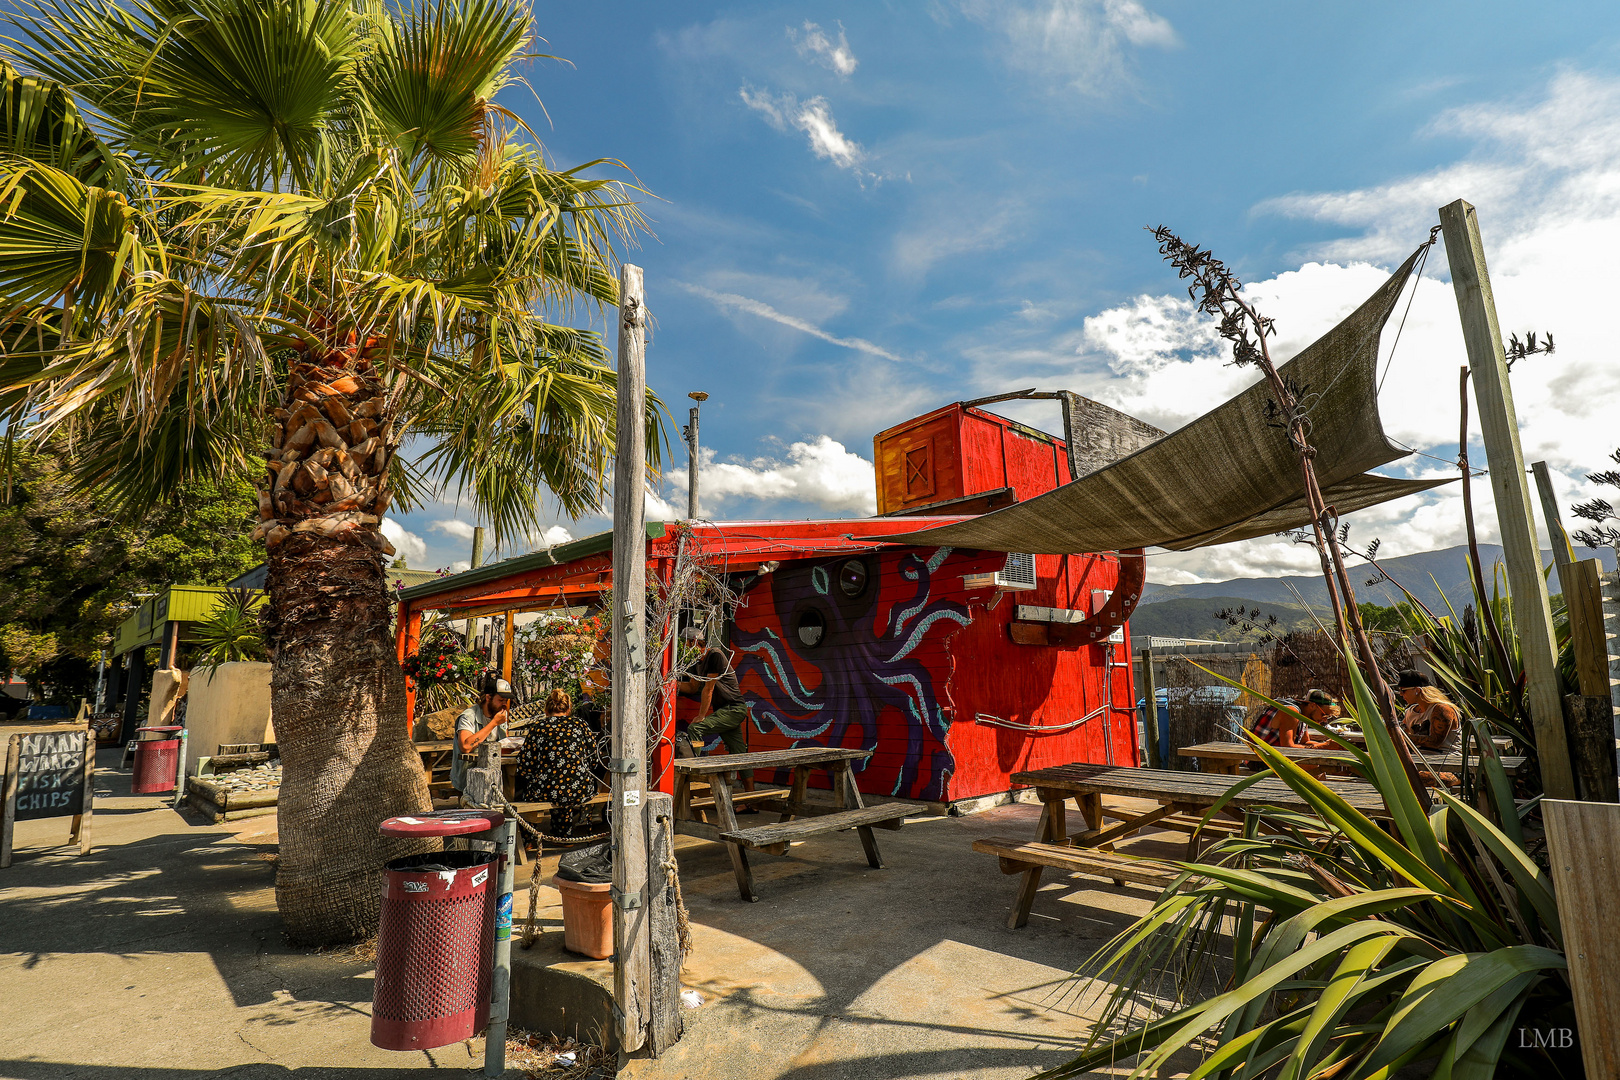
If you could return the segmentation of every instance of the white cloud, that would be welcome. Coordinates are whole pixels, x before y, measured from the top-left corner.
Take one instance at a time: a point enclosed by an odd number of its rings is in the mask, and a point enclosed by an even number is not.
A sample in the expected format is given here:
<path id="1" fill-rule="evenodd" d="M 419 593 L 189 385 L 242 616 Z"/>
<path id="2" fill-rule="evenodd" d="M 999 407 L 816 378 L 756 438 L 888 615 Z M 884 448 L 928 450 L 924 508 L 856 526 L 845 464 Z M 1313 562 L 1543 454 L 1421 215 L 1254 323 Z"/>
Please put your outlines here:
<path id="1" fill-rule="evenodd" d="M 1481 104 L 1444 113 L 1429 130 L 1474 140 L 1462 159 L 1417 175 L 1348 191 L 1294 194 L 1260 203 L 1257 212 L 1308 218 L 1346 233 L 1312 248 L 1299 267 L 1247 285 L 1246 294 L 1279 328 L 1272 349 L 1280 361 L 1297 353 L 1373 292 L 1437 221 L 1437 208 L 1462 196 L 1477 206 L 1503 332 L 1553 331 L 1559 351 L 1519 362 L 1511 377 L 1525 462 L 1548 461 L 1568 529 L 1576 526 L 1567 509 L 1594 494 L 1583 475 L 1601 466 L 1620 439 L 1606 418 L 1620 401 L 1620 354 L 1613 344 L 1610 252 L 1620 245 L 1620 80 L 1564 71 L 1553 77 L 1539 100 Z M 974 380 L 987 391 L 1032 383 L 1070 387 L 1171 430 L 1246 386 L 1256 375 L 1232 367 L 1212 327 L 1168 280 L 1164 294 L 1136 296 L 1068 327 L 1045 328 L 1010 315 L 962 350 L 976 365 Z M 1424 276 L 1397 308 L 1383 336 L 1381 416 L 1389 437 L 1420 452 L 1388 470 L 1408 476 L 1455 476 L 1459 370 L 1467 361 L 1443 246 L 1433 248 Z M 1353 514 L 1353 541 L 1381 538 L 1386 555 L 1399 555 L 1453 546 L 1465 541 L 1460 491 L 1455 486 Z M 1264 539 L 1188 553 L 1159 553 L 1150 560 L 1151 579 L 1171 582 L 1311 571 L 1315 555 L 1284 540 Z M 1483 540 L 1495 540 L 1497 528 L 1489 480 L 1475 481 L 1476 524 Z M 1472 464 L 1485 467 L 1476 403 L 1471 404 Z"/>
<path id="2" fill-rule="evenodd" d="M 921 214 L 922 221 L 896 234 L 893 246 L 892 264 L 897 276 L 911 280 L 921 279 L 938 263 L 958 256 L 1001 248 L 1019 237 L 1023 206 L 1015 199 L 1008 199 L 993 207 L 980 207 L 974 215 L 963 217 L 960 201 L 952 200 Z"/>
<path id="3" fill-rule="evenodd" d="M 1145 8 L 1138 0 L 1038 0 L 1032 3 L 1010 3 L 1005 0 L 962 0 L 963 14 L 996 30 L 1006 39 L 1005 60 L 1011 66 L 1088 96 L 1105 96 L 1131 83 L 1125 55 L 1127 47 L 1172 48 L 1180 42 L 1169 21 Z"/>
<path id="4" fill-rule="evenodd" d="M 800 55 L 830 69 L 842 77 L 848 78 L 856 69 L 858 62 L 848 44 L 843 27 L 840 22 L 836 41 L 830 39 L 820 26 L 807 20 L 803 25 L 802 32 L 788 27 L 788 37 L 793 40 Z"/>
<path id="5" fill-rule="evenodd" d="M 474 538 L 475 527 L 470 523 L 457 519 L 443 519 L 430 522 L 427 528 L 463 540 L 470 540 Z"/>
<path id="6" fill-rule="evenodd" d="M 871 515 L 876 513 L 875 473 L 872 463 L 825 434 L 810 441 L 793 442 L 787 449 L 786 459 L 763 457 L 717 461 L 712 450 L 702 449 L 699 471 L 700 512 L 710 517 L 713 507 L 741 499 L 809 504 L 829 513 Z M 666 475 L 673 489 L 684 498 L 687 482 L 687 470 L 672 470 Z"/>
<path id="7" fill-rule="evenodd" d="M 817 96 L 800 102 L 794 94 L 786 92 L 775 96 L 769 91 L 745 85 L 739 89 L 739 95 L 748 107 L 758 112 L 776 129 L 785 131 L 791 128 L 805 132 L 814 155 L 831 161 L 840 168 L 854 170 L 863 162 L 865 153 L 862 147 L 838 130 L 825 97 Z"/>
<path id="8" fill-rule="evenodd" d="M 833 344 L 896 362 L 905 362 L 902 357 L 863 338 L 846 338 L 833 335 L 808 321 L 782 312 L 761 301 L 732 293 L 724 293 L 702 286 L 677 280 L 672 282 L 676 286 L 708 300 L 723 310 L 741 312 L 776 322 Z"/>
<path id="9" fill-rule="evenodd" d="M 405 560 L 410 568 L 424 569 L 427 556 L 427 545 L 423 538 L 406 530 L 393 518 L 385 517 L 380 524 L 380 530 L 393 546 L 396 552 L 395 561 Z"/>
<path id="10" fill-rule="evenodd" d="M 450 563 L 449 567 L 450 573 L 459 573 L 467 570 L 471 568 L 470 560 L 458 560 Z"/>
<path id="11" fill-rule="evenodd" d="M 542 530 L 538 537 L 538 545 L 542 547 L 550 547 L 571 542 L 575 539 L 569 529 L 559 525 L 553 525 Z"/>

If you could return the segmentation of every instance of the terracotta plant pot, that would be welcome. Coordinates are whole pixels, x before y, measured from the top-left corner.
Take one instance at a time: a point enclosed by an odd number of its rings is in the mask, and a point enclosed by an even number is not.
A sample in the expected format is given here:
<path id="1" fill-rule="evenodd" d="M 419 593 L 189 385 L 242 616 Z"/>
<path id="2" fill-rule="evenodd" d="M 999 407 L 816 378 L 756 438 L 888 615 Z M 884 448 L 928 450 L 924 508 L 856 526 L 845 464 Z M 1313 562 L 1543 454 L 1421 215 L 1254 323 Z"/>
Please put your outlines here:
<path id="1" fill-rule="evenodd" d="M 613 954 L 613 929 L 611 907 L 610 884 L 590 884 L 573 881 L 554 876 L 551 882 L 561 895 L 565 947 L 568 951 L 596 959 L 606 959 Z"/>

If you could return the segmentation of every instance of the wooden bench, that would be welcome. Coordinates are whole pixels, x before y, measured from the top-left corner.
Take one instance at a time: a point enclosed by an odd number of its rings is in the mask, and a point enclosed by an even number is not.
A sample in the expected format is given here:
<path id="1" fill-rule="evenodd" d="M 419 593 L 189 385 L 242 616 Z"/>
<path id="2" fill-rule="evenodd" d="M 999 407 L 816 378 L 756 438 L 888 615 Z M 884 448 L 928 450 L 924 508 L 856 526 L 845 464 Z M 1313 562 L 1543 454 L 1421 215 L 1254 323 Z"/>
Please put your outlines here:
<path id="1" fill-rule="evenodd" d="M 1110 879 L 1117 885 L 1127 881 L 1160 889 L 1168 887 L 1180 872 L 1161 864 L 1090 848 L 1076 848 L 1053 844 L 998 837 L 991 837 L 972 842 L 973 851 L 998 856 L 1001 873 L 1010 875 L 1028 871 L 1033 866 L 1049 867 Z"/>
<path id="2" fill-rule="evenodd" d="M 897 829 L 911 808 L 903 805 L 865 807 L 851 763 L 869 758 L 870 750 L 833 747 L 802 746 L 784 750 L 675 759 L 674 832 L 725 843 L 743 901 L 757 901 L 747 855 L 749 849 L 783 855 L 791 843 L 804 837 L 853 829 L 858 833 L 869 865 L 875 869 L 884 867 L 873 832 L 874 827 Z M 793 778 L 789 791 L 734 792 L 732 773 L 766 770 L 791 770 Z M 809 803 L 807 796 L 810 771 L 825 770 L 832 779 L 837 807 Z M 734 809 L 739 801 L 781 814 L 777 823 L 746 828 L 738 824 Z M 710 786 L 706 798 L 694 798 L 694 786 L 705 782 Z"/>
<path id="3" fill-rule="evenodd" d="M 791 794 L 788 788 L 760 788 L 753 791 L 738 791 L 732 793 L 731 800 L 734 805 L 739 805 L 764 802 L 784 802 Z M 718 804 L 718 799 L 712 793 L 708 796 L 692 798 L 687 805 L 691 811 L 713 810 Z M 776 809 L 773 805 L 764 809 Z"/>
<path id="4" fill-rule="evenodd" d="M 813 836 L 864 827 L 900 828 L 904 818 L 914 810 L 910 806 L 887 804 L 850 810 L 801 806 L 791 809 L 801 814 L 808 810 L 817 812 L 802 818 L 754 827 L 721 832 L 718 838 L 729 843 L 734 843 L 775 855 L 784 854 L 791 843 Z M 881 861 L 873 867 L 881 868 Z"/>
<path id="5" fill-rule="evenodd" d="M 1234 834 L 1241 828 L 1245 810 L 1270 806 L 1309 813 L 1311 807 L 1281 780 L 1270 776 L 1254 782 L 1234 796 L 1230 790 L 1236 781 L 1231 776 L 1082 763 L 1014 773 L 1012 784 L 1033 786 L 1043 805 L 1034 841 L 1062 851 L 1071 844 L 1107 854 L 1111 844 L 1150 825 L 1195 834 L 1189 837 L 1187 862 L 1196 859 L 1205 838 Z M 1376 788 L 1363 782 L 1327 780 L 1323 782 L 1355 809 L 1374 819 L 1388 819 L 1389 812 Z M 1045 864 L 1030 859 L 1006 923 L 1010 930 L 1026 925 Z M 1155 801 L 1159 806 L 1145 812 L 1103 806 L 1104 795 Z M 1067 826 L 1066 801 L 1073 798 L 1088 827 L 1071 835 Z M 1200 817 L 1219 801 L 1226 820 L 1215 820 L 1199 829 Z M 1118 818 L 1118 824 L 1105 824 L 1105 818 Z"/>

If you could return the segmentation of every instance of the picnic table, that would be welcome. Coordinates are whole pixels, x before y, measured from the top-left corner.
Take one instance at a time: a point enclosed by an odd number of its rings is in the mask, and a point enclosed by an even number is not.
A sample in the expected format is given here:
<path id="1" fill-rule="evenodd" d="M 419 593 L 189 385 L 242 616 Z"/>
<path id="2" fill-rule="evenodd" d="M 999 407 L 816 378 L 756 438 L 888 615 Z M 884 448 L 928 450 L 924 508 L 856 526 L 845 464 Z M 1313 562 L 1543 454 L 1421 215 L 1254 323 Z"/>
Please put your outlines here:
<path id="1" fill-rule="evenodd" d="M 811 746 L 785 750 L 674 759 L 674 831 L 727 844 L 742 900 L 757 902 L 747 855 L 749 849 L 782 856 L 791 843 L 811 836 L 852 829 L 858 833 L 870 867 L 877 869 L 883 866 L 872 828 L 898 829 L 911 808 L 900 804 L 866 806 L 856 783 L 852 763 L 869 758 L 871 750 Z M 730 774 L 750 770 L 792 770 L 790 788 L 771 787 L 749 792 L 734 791 Z M 837 800 L 836 808 L 805 802 L 811 771 L 828 772 Z M 736 808 L 739 803 L 781 815 L 776 822 L 744 828 L 737 823 Z M 708 781 L 707 796 L 693 791 L 694 781 Z"/>
<path id="2" fill-rule="evenodd" d="M 1200 834 L 1230 834 L 1240 831 L 1243 810 L 1264 806 L 1306 811 L 1310 806 L 1280 779 L 1269 777 L 1256 781 L 1222 808 L 1231 821 L 1212 821 L 1200 828 L 1200 818 L 1233 786 L 1230 776 L 1080 763 L 1013 774 L 1012 784 L 1033 786 L 1043 806 L 1033 843 L 997 836 L 973 842 L 973 850 L 999 856 L 1002 873 L 1024 875 L 1006 925 L 1012 930 L 1026 925 L 1044 866 L 1108 877 L 1119 885 L 1132 881 L 1161 888 L 1173 881 L 1175 872 L 1142 864 L 1112 853 L 1113 842 L 1150 825 L 1189 833 L 1189 860 L 1195 858 Z M 1376 787 L 1361 781 L 1323 781 L 1354 808 L 1373 818 L 1386 819 L 1390 816 Z M 1144 813 L 1103 806 L 1104 794 L 1154 800 L 1161 805 Z M 1088 827 L 1071 835 L 1067 828 L 1066 803 L 1073 798 Z M 1105 816 L 1116 819 L 1117 824 L 1105 824 Z"/>
<path id="3" fill-rule="evenodd" d="M 1219 741 L 1178 748 L 1177 755 L 1198 759 L 1205 772 L 1232 775 L 1238 774 L 1243 763 L 1259 762 L 1259 756 L 1251 744 Z M 1348 754 L 1337 748 L 1276 748 L 1280 752 L 1301 764 L 1321 764 L 1330 771 L 1343 772 L 1351 768 Z M 1420 760 L 1416 752 L 1413 756 L 1418 768 L 1458 772 L 1463 768 L 1461 753 L 1439 754 L 1424 752 Z M 1521 756 L 1499 758 L 1507 775 L 1515 775 L 1527 759 Z M 1480 758 L 1471 754 L 1467 763 L 1470 769 L 1478 769 Z"/>

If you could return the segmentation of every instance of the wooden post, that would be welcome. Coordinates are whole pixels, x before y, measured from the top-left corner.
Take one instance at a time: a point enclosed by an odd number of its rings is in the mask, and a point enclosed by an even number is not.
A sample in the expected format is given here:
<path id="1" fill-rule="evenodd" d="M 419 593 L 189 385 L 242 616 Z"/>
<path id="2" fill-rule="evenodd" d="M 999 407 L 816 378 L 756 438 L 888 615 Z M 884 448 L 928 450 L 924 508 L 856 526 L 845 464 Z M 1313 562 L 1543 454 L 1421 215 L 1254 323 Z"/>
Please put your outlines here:
<path id="1" fill-rule="evenodd" d="M 1142 679 L 1142 691 L 1145 696 L 1144 735 L 1145 745 L 1147 749 L 1147 766 L 1151 768 L 1160 768 L 1159 729 L 1156 701 L 1156 677 L 1152 648 L 1144 648 L 1141 653 Z"/>
<path id="2" fill-rule="evenodd" d="M 1596 558 L 1570 563 L 1561 575 L 1571 631 L 1571 642 L 1580 693 L 1567 696 L 1566 703 L 1571 721 L 1572 753 L 1584 801 L 1620 801 L 1620 780 L 1616 774 L 1614 723 L 1615 712 L 1611 695 L 1607 641 L 1603 622 L 1600 560 Z"/>
<path id="3" fill-rule="evenodd" d="M 1572 647 L 1581 695 L 1609 697 L 1610 689 L 1606 637 L 1603 625 L 1601 585 L 1602 567 L 1598 558 L 1569 563 L 1563 583 L 1565 601 L 1571 623 Z"/>
<path id="4" fill-rule="evenodd" d="M 485 528 L 481 527 L 474 527 L 469 569 L 476 569 L 482 566 L 485 541 Z M 463 630 L 466 647 L 469 652 L 473 650 L 473 636 L 477 626 L 477 619 L 469 618 L 463 623 Z"/>
<path id="5" fill-rule="evenodd" d="M 16 733 L 8 739 L 4 773 L 0 780 L 4 788 L 0 795 L 0 868 L 7 868 L 12 864 L 17 791 L 19 781 L 18 772 L 22 735 Z"/>
<path id="6" fill-rule="evenodd" d="M 91 849 L 90 831 L 93 817 L 94 783 L 96 741 L 93 732 L 87 726 L 85 737 L 84 789 L 81 813 L 73 818 L 70 839 L 78 839 L 80 855 L 88 854 Z M 183 792 L 185 784 L 183 758 L 176 792 Z"/>
<path id="7" fill-rule="evenodd" d="M 1620 919 L 1620 804 L 1544 800 L 1542 806 L 1552 878 L 1563 934 L 1576 1020 L 1587 1077 L 1620 1077 L 1620 936 L 1612 931 Z"/>
<path id="8" fill-rule="evenodd" d="M 515 642 L 515 612 L 509 609 L 505 614 L 502 669 L 504 678 L 509 684 L 512 680 L 513 668 L 513 657 Z"/>
<path id="9" fill-rule="evenodd" d="M 679 994 L 683 958 L 680 951 L 678 928 L 679 894 L 675 879 L 673 801 L 669 794 L 647 791 L 644 808 L 644 825 L 648 838 L 648 913 L 651 968 L 648 1020 L 647 1047 L 655 1057 L 680 1039 L 683 1029 Z"/>
<path id="10" fill-rule="evenodd" d="M 1563 526 L 1556 496 L 1551 483 L 1549 470 L 1546 461 L 1534 462 L 1531 467 L 1537 487 L 1552 552 L 1560 577 L 1560 587 L 1564 588 L 1563 569 L 1574 561 L 1574 552 L 1568 535 Z"/>
<path id="11" fill-rule="evenodd" d="M 402 602 L 397 621 L 397 658 L 402 664 L 406 657 L 419 650 L 423 613 Z M 414 713 L 417 695 L 417 689 L 413 680 L 406 676 L 405 683 L 405 714 L 408 740 L 414 735 Z"/>
<path id="12" fill-rule="evenodd" d="M 647 840 L 642 795 L 646 775 L 647 723 L 645 613 L 646 573 L 644 408 L 645 404 L 645 309 L 642 268 L 624 263 L 620 272 L 617 363 L 617 447 L 613 491 L 612 730 L 611 795 L 614 849 L 612 893 L 615 952 L 615 999 L 619 1013 L 619 1042 L 622 1053 L 632 1053 L 644 1046 L 651 1007 L 651 963 L 647 905 Z"/>
<path id="13" fill-rule="evenodd" d="M 1528 705 L 1536 736 L 1543 785 L 1548 798 L 1572 799 L 1577 793 L 1565 729 L 1551 615 L 1530 500 L 1513 398 L 1475 209 L 1462 199 L 1439 209 L 1486 450 L 1527 687 Z"/>

